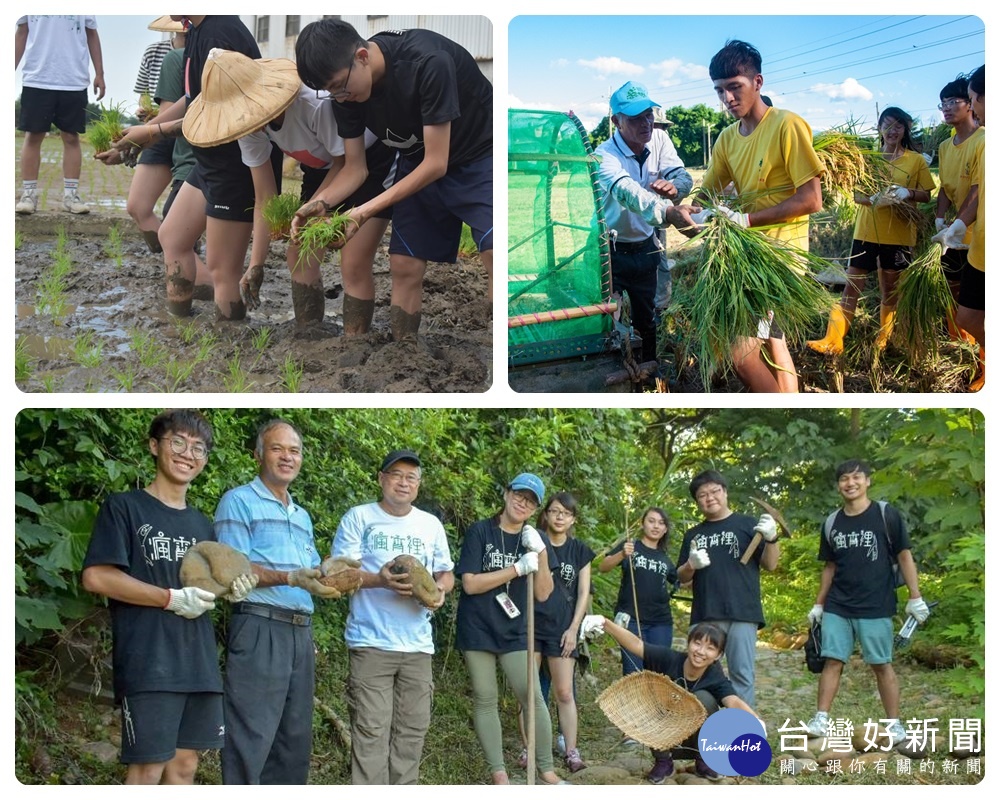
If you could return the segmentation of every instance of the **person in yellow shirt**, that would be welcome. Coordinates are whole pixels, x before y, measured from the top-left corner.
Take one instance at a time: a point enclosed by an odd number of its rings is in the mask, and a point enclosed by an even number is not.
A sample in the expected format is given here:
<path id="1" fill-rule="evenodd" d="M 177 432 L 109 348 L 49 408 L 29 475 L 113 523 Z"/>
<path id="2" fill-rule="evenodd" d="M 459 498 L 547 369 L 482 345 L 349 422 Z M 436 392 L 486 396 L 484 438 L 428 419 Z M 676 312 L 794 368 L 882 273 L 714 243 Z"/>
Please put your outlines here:
<path id="1" fill-rule="evenodd" d="M 916 149 L 912 139 L 912 117 L 900 108 L 888 107 L 879 115 L 878 126 L 882 154 L 887 164 L 887 186 L 871 197 L 855 192 L 855 200 L 859 205 L 846 283 L 840 302 L 832 311 L 825 338 L 806 343 L 817 352 L 836 355 L 843 352 L 843 339 L 855 313 L 857 302 L 869 274 L 877 270 L 880 289 L 880 328 L 876 341 L 878 349 L 884 349 L 891 335 L 895 318 L 896 288 L 901 271 L 911 263 L 913 247 L 916 243 L 917 228 L 911 217 L 900 212 L 899 207 L 928 201 L 935 185 L 926 161 Z"/>
<path id="2" fill-rule="evenodd" d="M 737 120 L 719 135 L 703 183 L 701 195 L 706 206 L 732 181 L 738 196 L 739 211 L 724 210 L 735 221 L 745 227 L 759 227 L 768 235 L 808 250 L 808 215 L 822 209 L 820 177 L 824 170 L 813 149 L 811 127 L 800 117 L 789 111 L 769 107 L 762 98 L 761 54 L 753 45 L 737 40 L 730 40 L 711 60 L 709 70 L 718 98 Z M 741 337 L 732 344 L 732 353 L 738 376 L 751 392 L 798 392 L 796 370 L 786 341 L 771 312 L 768 319 L 762 321 L 756 337 Z"/>
<path id="3" fill-rule="evenodd" d="M 985 129 L 976 121 L 968 95 L 968 77 L 960 76 L 944 86 L 940 93 L 940 108 L 946 123 L 954 129 L 954 135 L 940 144 L 938 155 L 940 188 L 937 198 L 935 226 L 938 234 L 947 227 L 946 216 L 953 207 L 958 213 L 967 203 L 978 204 L 978 191 L 972 192 L 971 166 L 985 138 Z M 968 262 L 966 249 L 947 249 L 942 256 L 942 263 L 956 307 L 957 307 L 962 276 Z M 953 319 L 948 317 L 949 332 L 954 339 L 972 337 L 955 326 Z M 963 238 L 963 244 L 969 245 L 973 236 L 970 229 Z"/>

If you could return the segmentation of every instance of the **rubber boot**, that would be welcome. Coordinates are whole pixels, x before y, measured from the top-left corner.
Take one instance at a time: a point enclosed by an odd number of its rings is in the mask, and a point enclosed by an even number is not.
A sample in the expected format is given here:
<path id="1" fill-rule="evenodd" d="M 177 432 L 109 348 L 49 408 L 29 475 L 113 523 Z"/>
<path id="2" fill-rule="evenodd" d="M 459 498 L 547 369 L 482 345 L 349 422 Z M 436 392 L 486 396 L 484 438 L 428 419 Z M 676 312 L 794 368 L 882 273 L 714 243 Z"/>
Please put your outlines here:
<path id="1" fill-rule="evenodd" d="M 947 316 L 947 328 L 951 341 L 962 341 L 974 348 L 976 343 L 974 337 L 956 324 L 953 316 L 950 312 Z"/>
<path id="2" fill-rule="evenodd" d="M 158 239 L 158 232 L 150 230 L 141 230 L 142 237 L 150 250 L 153 254 L 158 254 L 162 253 L 162 247 Z"/>
<path id="3" fill-rule="evenodd" d="M 842 306 L 838 304 L 831 311 L 826 334 L 824 338 L 806 342 L 807 346 L 817 352 L 829 355 L 839 355 L 843 353 L 844 345 L 844 338 L 849 327 L 853 313 L 849 317 Z"/>
<path id="4" fill-rule="evenodd" d="M 893 331 L 896 314 L 896 308 L 887 309 L 885 305 L 880 305 L 880 328 L 875 343 L 875 347 L 879 350 L 884 350 L 890 339 Z"/>
<path id="5" fill-rule="evenodd" d="M 979 355 L 978 356 L 980 364 L 980 371 L 970 384 L 969 387 L 969 392 L 977 392 L 981 390 L 985 383 L 985 345 L 980 345 Z"/>

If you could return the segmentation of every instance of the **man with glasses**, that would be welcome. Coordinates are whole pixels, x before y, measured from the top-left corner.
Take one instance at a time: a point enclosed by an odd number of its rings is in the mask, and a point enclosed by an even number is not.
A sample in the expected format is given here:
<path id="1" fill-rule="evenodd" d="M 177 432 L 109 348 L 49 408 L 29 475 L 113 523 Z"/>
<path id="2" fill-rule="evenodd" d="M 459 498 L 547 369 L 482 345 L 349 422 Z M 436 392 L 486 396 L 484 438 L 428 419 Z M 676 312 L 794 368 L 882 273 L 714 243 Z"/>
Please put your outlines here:
<path id="1" fill-rule="evenodd" d="M 186 502 L 187 488 L 204 469 L 213 440 L 212 427 L 199 412 L 188 410 L 174 410 L 161 413 L 150 424 L 147 446 L 155 462 L 155 476 L 145 488 L 108 496 L 98 514 L 83 566 L 82 583 L 86 590 L 108 598 L 112 623 L 114 696 L 122 712 L 121 761 L 127 765 L 126 784 L 193 784 L 201 750 L 220 749 L 224 741 L 222 688 L 212 620 L 205 612 L 214 608 L 215 595 L 198 587 L 181 588 L 180 567 L 183 556 L 197 542 L 215 540 L 210 520 Z M 252 576 L 242 575 L 232 583 L 230 600 L 239 601 L 253 586 Z"/>
<path id="2" fill-rule="evenodd" d="M 307 784 L 311 756 L 315 658 L 311 621 L 314 596 L 337 599 L 341 592 L 320 582 L 322 575 L 310 514 L 293 500 L 288 488 L 300 473 L 303 456 L 302 436 L 289 422 L 275 418 L 259 428 L 254 454 L 260 470 L 254 481 L 228 491 L 221 499 L 215 515 L 215 529 L 219 540 L 247 556 L 260 582 L 245 602 L 235 604 L 228 632 L 224 704 L 228 738 L 221 759 L 224 784 Z"/>
<path id="3" fill-rule="evenodd" d="M 376 476 L 382 492 L 380 501 L 353 507 L 342 518 L 332 544 L 332 556 L 361 561 L 362 588 L 353 595 L 344 635 L 349 651 L 348 707 L 350 711 L 352 779 L 354 785 L 416 784 L 425 736 L 430 723 L 433 685 L 431 663 L 434 650 L 430 619 L 454 585 L 453 564 L 445 531 L 438 517 L 414 507 L 422 478 L 420 457 L 411 450 L 394 450 L 385 457 Z M 389 566 L 398 555 L 411 555 L 420 562 L 434 578 L 439 594 L 431 609 L 414 600 L 412 578 L 408 573 L 393 574 Z"/>
<path id="4" fill-rule="evenodd" d="M 764 624 L 760 587 L 760 568 L 772 571 L 777 567 L 780 554 L 775 520 L 766 513 L 758 519 L 731 511 L 728 505 L 728 483 L 719 472 L 707 469 L 690 482 L 689 490 L 704 518 L 703 522 L 688 530 L 684 535 L 678 560 L 678 577 L 681 583 L 692 583 L 693 598 L 690 623 L 712 622 L 727 634 L 725 652 L 730 678 L 739 696 L 754 708 L 755 653 L 757 632 Z M 751 554 L 746 553 L 758 532 L 762 540 Z"/>
<path id="5" fill-rule="evenodd" d="M 343 235 L 349 240 L 369 218 L 392 206 L 392 235 L 389 248 L 392 283 L 390 310 L 393 339 L 415 338 L 421 319 L 423 280 L 427 261 L 456 263 L 463 222 L 468 224 L 492 283 L 493 217 L 492 155 L 493 151 L 493 88 L 470 53 L 446 37 L 428 30 L 383 31 L 367 41 L 346 21 L 325 18 L 305 26 L 296 43 L 296 60 L 300 77 L 309 88 L 327 90 L 333 98 L 338 128 L 345 141 L 345 166 L 331 182 L 297 212 L 292 234 L 308 217 L 328 214 L 360 186 L 365 176 L 364 134 L 366 129 L 399 154 L 393 187 L 348 211 L 351 221 Z"/>

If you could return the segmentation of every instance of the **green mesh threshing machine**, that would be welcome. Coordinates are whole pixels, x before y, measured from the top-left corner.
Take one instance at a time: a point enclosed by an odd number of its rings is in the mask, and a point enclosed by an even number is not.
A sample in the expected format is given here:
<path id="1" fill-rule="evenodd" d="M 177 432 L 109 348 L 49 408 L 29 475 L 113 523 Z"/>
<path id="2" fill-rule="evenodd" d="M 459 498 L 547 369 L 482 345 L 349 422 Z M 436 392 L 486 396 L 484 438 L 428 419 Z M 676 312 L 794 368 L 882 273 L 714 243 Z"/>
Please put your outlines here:
<path id="1" fill-rule="evenodd" d="M 603 214 L 597 177 L 597 161 L 582 123 L 572 113 L 510 109 L 508 117 L 508 357 L 510 386 L 516 391 L 583 391 L 630 390 L 635 369 L 630 328 L 616 319 L 617 306 L 611 298 L 609 237 Z"/>

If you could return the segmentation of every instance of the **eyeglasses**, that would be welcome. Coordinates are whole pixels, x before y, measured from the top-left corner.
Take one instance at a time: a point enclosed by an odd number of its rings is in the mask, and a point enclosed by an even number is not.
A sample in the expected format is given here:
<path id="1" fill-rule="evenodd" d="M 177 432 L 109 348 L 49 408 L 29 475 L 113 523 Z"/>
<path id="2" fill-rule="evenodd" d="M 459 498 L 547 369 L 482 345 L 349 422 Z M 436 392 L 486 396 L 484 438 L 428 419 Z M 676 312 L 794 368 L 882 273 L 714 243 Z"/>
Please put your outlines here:
<path id="1" fill-rule="evenodd" d="M 575 513 L 565 510 L 557 510 L 549 509 L 546 513 L 546 515 L 555 518 L 571 518 L 575 516 Z"/>
<path id="2" fill-rule="evenodd" d="M 959 98 L 957 99 L 951 99 L 944 101 L 937 106 L 938 110 L 950 110 L 958 107 L 962 103 L 966 103 L 969 101 Z"/>
<path id="3" fill-rule="evenodd" d="M 696 494 L 694 499 L 698 502 L 704 501 L 711 497 L 716 497 L 725 491 L 723 487 L 718 486 L 713 489 L 703 491 Z"/>
<path id="4" fill-rule="evenodd" d="M 169 441 L 171 451 L 177 455 L 182 455 L 189 451 L 191 456 L 197 460 L 202 460 L 206 458 L 208 453 L 208 448 L 202 442 L 191 442 L 179 436 L 161 437 L 159 441 Z"/>
<path id="5" fill-rule="evenodd" d="M 512 493 L 514 500 L 532 509 L 537 508 L 539 504 L 536 498 L 531 493 L 518 490 L 513 490 Z"/>
<path id="6" fill-rule="evenodd" d="M 383 473 L 383 474 L 392 481 L 409 485 L 418 485 L 421 480 L 421 476 L 417 474 L 410 474 L 397 471 L 391 471 Z"/>
<path id="7" fill-rule="evenodd" d="M 356 48 L 350 64 L 348 72 L 341 89 L 334 91 L 328 90 L 331 98 L 336 99 L 348 96 L 350 93 L 347 88 L 349 83 L 356 57 L 359 48 Z"/>

